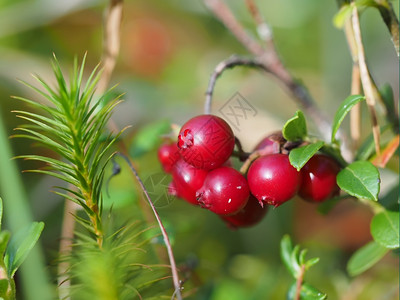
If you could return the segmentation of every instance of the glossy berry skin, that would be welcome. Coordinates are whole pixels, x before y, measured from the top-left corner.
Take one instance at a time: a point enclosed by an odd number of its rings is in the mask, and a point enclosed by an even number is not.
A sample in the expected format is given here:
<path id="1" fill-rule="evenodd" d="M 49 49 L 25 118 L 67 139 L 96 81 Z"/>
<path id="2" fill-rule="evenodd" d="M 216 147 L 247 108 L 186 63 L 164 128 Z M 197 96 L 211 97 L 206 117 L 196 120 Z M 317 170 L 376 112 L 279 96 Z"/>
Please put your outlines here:
<path id="1" fill-rule="evenodd" d="M 295 168 L 290 165 L 288 155 L 280 154 L 270 154 L 272 155 L 263 156 L 256 159 L 251 165 L 248 171 L 247 177 L 251 193 L 255 196 L 258 200 L 277 207 L 292 198 L 297 193 L 301 179 L 300 173 Z"/>
<path id="2" fill-rule="evenodd" d="M 196 198 L 196 191 L 202 186 L 208 172 L 206 170 L 198 169 L 187 163 L 181 159 L 177 161 L 172 170 L 172 176 L 175 188 L 176 195 L 182 198 L 191 204 L 198 205 Z"/>
<path id="3" fill-rule="evenodd" d="M 227 216 L 221 216 L 221 217 L 231 229 L 236 229 L 242 227 L 250 227 L 255 225 L 261 221 L 267 213 L 268 209 L 268 205 L 261 206 L 258 200 L 254 197 L 251 193 L 248 201 L 244 208 L 243 208 L 237 213 L 233 215 Z"/>
<path id="4" fill-rule="evenodd" d="M 220 215 L 230 215 L 239 212 L 247 203 L 249 196 L 249 188 L 246 179 L 241 173 L 234 169 L 229 167 L 221 167 L 214 170 L 210 171 L 205 179 L 203 186 L 198 191 L 196 195 L 200 206 Z"/>
<path id="5" fill-rule="evenodd" d="M 168 194 L 172 196 L 179 197 L 176 187 L 176 185 L 174 181 L 171 181 L 168 186 L 167 190 Z"/>
<path id="6" fill-rule="evenodd" d="M 302 182 L 298 193 L 300 197 L 307 201 L 320 202 L 335 196 L 339 194 L 340 190 L 336 182 L 336 175 L 340 172 L 340 167 L 336 161 L 326 155 L 316 154 L 307 162 L 301 170 L 301 174 Z"/>
<path id="7" fill-rule="evenodd" d="M 269 135 L 264 138 L 255 146 L 254 150 L 265 150 L 265 154 L 263 155 L 278 153 L 280 152 L 280 146 L 284 144 L 286 141 L 283 137 L 282 133 L 280 130 Z"/>
<path id="8" fill-rule="evenodd" d="M 186 122 L 182 127 L 179 134 L 177 144 L 181 155 L 186 162 L 198 168 L 208 170 L 217 168 L 223 164 L 231 155 L 235 144 L 235 140 L 233 132 L 229 125 L 222 119 L 216 116 L 210 115 L 199 115 Z"/>
<path id="9" fill-rule="evenodd" d="M 158 150 L 158 159 L 161 164 L 162 167 L 165 172 L 169 173 L 171 172 L 174 165 L 180 158 L 179 150 L 176 144 L 174 143 L 170 143 L 172 144 L 162 144 Z"/>

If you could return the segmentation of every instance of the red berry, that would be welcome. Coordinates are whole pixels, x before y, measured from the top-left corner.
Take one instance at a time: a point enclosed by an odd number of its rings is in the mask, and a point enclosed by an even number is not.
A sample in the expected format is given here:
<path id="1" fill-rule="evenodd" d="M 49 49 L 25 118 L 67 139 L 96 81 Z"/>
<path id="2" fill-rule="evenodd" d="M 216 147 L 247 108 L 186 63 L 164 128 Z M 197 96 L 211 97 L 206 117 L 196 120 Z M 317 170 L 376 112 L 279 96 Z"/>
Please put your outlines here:
<path id="1" fill-rule="evenodd" d="M 188 120 L 182 127 L 178 139 L 178 146 L 183 159 L 188 163 L 198 168 L 209 170 L 214 169 L 222 165 L 231 155 L 235 144 L 235 140 L 233 132 L 229 125 L 222 119 L 216 116 L 210 115 L 201 115 Z"/>
<path id="2" fill-rule="evenodd" d="M 251 194 L 250 195 L 249 199 L 245 207 L 241 209 L 238 213 L 228 216 L 221 216 L 222 218 L 227 224 L 230 228 L 235 229 L 241 227 L 249 227 L 254 225 L 260 222 L 263 218 L 267 212 L 269 206 L 261 206 L 258 200 Z"/>
<path id="3" fill-rule="evenodd" d="M 178 149 L 177 145 L 173 143 L 173 144 L 162 144 L 158 150 L 158 158 L 165 172 L 170 173 L 172 170 L 173 165 L 177 162 L 176 161 L 180 159 L 179 149 Z"/>
<path id="4" fill-rule="evenodd" d="M 196 191 L 202 186 L 208 172 L 206 170 L 198 169 L 189 164 L 182 160 L 178 160 L 174 166 L 172 170 L 172 175 L 175 188 L 177 195 L 192 204 L 198 205 L 196 198 Z"/>
<path id="5" fill-rule="evenodd" d="M 200 205 L 204 208 L 206 208 L 215 213 L 221 215 L 227 215 L 236 213 L 242 209 L 247 203 L 249 196 L 249 190 L 247 182 L 245 178 L 241 173 L 234 169 L 229 167 L 220 167 L 220 168 L 210 171 L 205 179 L 203 186 L 197 191 L 197 199 Z"/>
<path id="6" fill-rule="evenodd" d="M 289 200 L 295 195 L 299 187 L 301 178 L 300 173 L 290 164 L 288 155 L 280 154 L 272 154 L 270 155 L 260 157 L 252 163 L 248 171 L 247 177 L 251 193 L 259 200 L 267 203 L 276 207 Z"/>
<path id="7" fill-rule="evenodd" d="M 179 197 L 176 187 L 176 185 L 174 181 L 171 181 L 168 186 L 167 190 L 168 194 L 176 197 Z"/>
<path id="8" fill-rule="evenodd" d="M 278 153 L 280 152 L 280 146 L 284 144 L 286 141 L 283 137 L 282 133 L 280 130 L 269 135 L 263 139 L 256 145 L 254 150 L 265 150 L 266 153 L 263 155 Z"/>
<path id="9" fill-rule="evenodd" d="M 339 194 L 340 190 L 336 182 L 336 175 L 340 172 L 340 167 L 336 161 L 325 155 L 316 154 L 307 162 L 301 170 L 301 174 L 302 182 L 298 194 L 305 200 L 317 202 L 321 202 Z"/>

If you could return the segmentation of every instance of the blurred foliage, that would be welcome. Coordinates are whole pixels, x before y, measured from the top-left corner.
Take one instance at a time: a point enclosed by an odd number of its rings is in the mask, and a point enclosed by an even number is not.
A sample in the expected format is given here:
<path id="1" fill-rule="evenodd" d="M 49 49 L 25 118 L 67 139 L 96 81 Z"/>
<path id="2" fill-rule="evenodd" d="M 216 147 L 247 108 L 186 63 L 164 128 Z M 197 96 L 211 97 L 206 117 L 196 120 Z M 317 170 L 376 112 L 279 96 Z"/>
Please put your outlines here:
<path id="1" fill-rule="evenodd" d="M 276 209 L 271 209 L 265 219 L 254 228 L 231 231 L 217 216 L 176 199 L 159 201 L 158 209 L 171 237 L 177 261 L 182 272 L 187 299 L 255 299 L 283 299 L 292 281 L 279 259 L 279 242 L 286 232 L 309 249 L 310 256 L 320 256 L 320 261 L 306 276 L 306 280 L 328 294 L 330 299 L 398 299 L 398 253 L 389 252 L 381 262 L 359 277 L 350 278 L 346 270 L 346 263 L 353 252 L 370 241 L 369 224 L 372 216 L 362 205 L 349 200 L 342 200 L 327 216 L 321 216 L 314 205 L 296 199 Z M 114 111 L 113 120 L 119 128 L 132 125 L 120 142 L 130 150 L 143 181 L 163 172 L 156 159 L 156 149 L 162 139 L 156 140 L 157 134 L 164 133 L 166 120 L 178 124 L 201 112 L 209 76 L 217 63 L 235 53 L 246 54 L 245 50 L 223 26 L 206 10 L 201 1 L 139 1 L 125 1 L 123 23 L 121 27 L 121 51 L 111 84 L 119 83 L 115 93 L 124 93 L 124 102 Z M 11 99 L 9 95 L 31 96 L 30 92 L 14 79 L 19 78 L 32 83 L 29 73 L 40 73 L 46 81 L 50 76 L 49 61 L 54 51 L 65 69 L 71 69 L 73 57 L 88 52 L 89 70 L 102 58 L 102 17 L 107 1 L 2 0 L 0 4 L 0 114 L 8 136 L 19 123 L 10 111 L 23 108 L 23 104 Z M 333 17 L 337 11 L 335 1 L 289 0 L 273 1 L 259 1 L 260 9 L 273 28 L 278 50 L 287 66 L 306 86 L 330 118 L 350 92 L 351 60 L 343 32 L 333 26 Z M 249 150 L 263 137 L 275 129 L 282 128 L 283 122 L 291 117 L 298 108 L 276 82 L 257 71 L 238 68 L 224 74 L 215 87 L 213 110 L 215 114 L 237 91 L 256 108 L 258 115 L 245 121 L 235 133 L 242 141 L 245 150 Z M 41 239 L 48 264 L 53 264 L 58 247 L 63 206 L 63 199 L 47 191 L 59 183 L 53 179 L 24 173 L 22 179 L 29 201 L 25 208 L 32 210 L 35 220 L 45 221 L 46 226 Z M 361 18 L 366 53 L 371 71 L 379 86 L 390 83 L 395 100 L 399 98 L 397 59 L 387 31 L 377 11 L 366 9 Z M 139 220 L 153 224 L 154 219 L 125 165 L 121 165 L 123 172 L 108 182 L 108 194 L 104 191 L 106 208 L 110 208 L 124 220 Z M 393 199 L 398 199 L 398 159 L 394 158 L 383 175 L 380 198 L 390 195 L 385 201 L 393 206 Z M 250 33 L 255 34 L 253 23 L 241 0 L 229 4 Z M 35 147 L 25 140 L 10 140 L 14 155 L 29 153 L 43 154 L 44 149 Z M 16 161 L 19 170 L 43 167 L 40 163 Z M 160 240 L 154 239 L 154 248 L 160 260 L 166 262 Z M 367 111 L 363 110 L 363 137 L 370 133 Z M 6 227 L 20 218 L 5 213 Z M 2 185 L 0 193 L 6 204 L 14 199 L 4 196 L 5 189 Z M 1 164 L 0 176 L 4 178 L 10 174 Z M 19 290 L 19 299 L 29 299 Z M 315 131 L 314 125 L 308 123 L 310 133 Z M 348 129 L 348 119 L 341 125 Z M 398 9 L 398 0 L 392 3 Z M 111 165 L 107 171 L 111 175 Z"/>

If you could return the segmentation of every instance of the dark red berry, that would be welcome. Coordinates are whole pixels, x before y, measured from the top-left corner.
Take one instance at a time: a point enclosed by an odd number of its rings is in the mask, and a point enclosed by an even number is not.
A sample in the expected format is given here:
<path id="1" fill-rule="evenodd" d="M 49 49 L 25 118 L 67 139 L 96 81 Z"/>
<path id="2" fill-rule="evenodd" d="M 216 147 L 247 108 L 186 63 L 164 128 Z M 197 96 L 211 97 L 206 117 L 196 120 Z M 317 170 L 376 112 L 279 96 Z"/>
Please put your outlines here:
<path id="1" fill-rule="evenodd" d="M 229 125 L 222 119 L 216 116 L 210 115 L 201 115 L 188 120 L 182 127 L 178 139 L 178 145 L 181 155 L 186 162 L 198 168 L 209 170 L 217 168 L 223 164 L 231 155 L 235 144 L 235 140 L 233 132 Z"/>
<path id="2" fill-rule="evenodd" d="M 336 161 L 325 155 L 316 154 L 307 162 L 301 170 L 301 174 L 302 182 L 298 194 L 305 200 L 317 202 L 321 202 L 339 194 L 340 190 L 336 182 L 336 175 L 340 172 L 340 167 Z"/>
<path id="3" fill-rule="evenodd" d="M 251 194 L 250 195 L 249 199 L 245 207 L 241 209 L 238 213 L 228 216 L 220 216 L 227 224 L 230 228 L 235 229 L 241 227 L 249 227 L 255 225 L 261 221 L 267 212 L 268 208 L 268 205 L 261 206 L 258 200 Z"/>
<path id="4" fill-rule="evenodd" d="M 269 135 L 263 139 L 255 146 L 254 150 L 265 150 L 265 155 L 271 154 L 278 153 L 280 152 L 280 148 L 286 141 L 283 137 L 282 133 L 280 130 Z"/>
<path id="5" fill-rule="evenodd" d="M 206 208 L 215 213 L 221 215 L 227 215 L 236 213 L 242 209 L 247 203 L 249 196 L 249 188 L 246 179 L 241 173 L 234 169 L 229 167 L 221 167 L 209 172 L 205 179 L 202 187 L 197 191 L 197 199 L 200 205 L 204 208 Z"/>
<path id="6" fill-rule="evenodd" d="M 178 160 L 174 166 L 172 170 L 172 174 L 173 180 L 175 187 L 176 192 L 178 196 L 193 204 L 198 205 L 196 198 L 196 191 L 202 186 L 208 172 L 206 170 L 198 169 L 189 164 L 182 160 Z"/>
<path id="7" fill-rule="evenodd" d="M 161 164 L 163 169 L 165 172 L 170 173 L 172 170 L 173 165 L 177 162 L 176 161 L 180 159 L 179 149 L 175 143 L 171 143 L 173 144 L 162 144 L 158 150 L 158 158 Z"/>
<path id="8" fill-rule="evenodd" d="M 295 195 L 299 187 L 301 178 L 300 173 L 294 167 L 290 165 L 288 155 L 280 154 L 273 154 L 260 157 L 252 163 L 248 171 L 247 177 L 251 193 L 259 200 L 267 203 L 276 207 L 289 200 Z"/>

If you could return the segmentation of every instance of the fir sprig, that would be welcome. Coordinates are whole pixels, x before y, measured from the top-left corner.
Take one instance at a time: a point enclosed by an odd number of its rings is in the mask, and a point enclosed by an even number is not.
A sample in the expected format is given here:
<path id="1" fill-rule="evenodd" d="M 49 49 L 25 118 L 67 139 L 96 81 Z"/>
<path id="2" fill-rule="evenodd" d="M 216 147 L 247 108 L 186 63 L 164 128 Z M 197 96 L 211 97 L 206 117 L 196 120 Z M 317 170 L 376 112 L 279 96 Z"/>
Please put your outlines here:
<path id="1" fill-rule="evenodd" d="M 66 81 L 55 55 L 52 64 L 54 74 L 57 84 L 55 88 L 50 87 L 40 76 L 33 76 L 41 84 L 42 90 L 25 82 L 22 82 L 51 103 L 45 104 L 22 97 L 13 97 L 32 106 L 38 112 L 16 111 L 18 117 L 30 123 L 15 129 L 20 132 L 12 137 L 21 137 L 30 139 L 54 151 L 61 157 L 56 159 L 38 155 L 21 155 L 19 158 L 44 162 L 48 165 L 48 169 L 31 170 L 27 171 L 50 175 L 69 183 L 69 187 L 61 187 L 56 193 L 79 204 L 89 217 L 89 221 L 79 220 L 95 235 L 98 246 L 102 247 L 104 236 L 101 219 L 102 203 L 101 191 L 105 167 L 107 163 L 111 158 L 110 148 L 123 131 L 108 135 L 104 138 L 106 125 L 115 106 L 120 102 L 119 97 L 107 102 L 109 92 L 95 98 L 96 85 L 100 78 L 101 71 L 96 66 L 84 85 L 83 78 L 86 56 L 84 57 L 80 66 L 75 58 L 74 65 L 69 84 Z"/>

